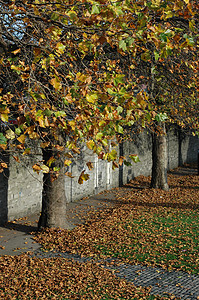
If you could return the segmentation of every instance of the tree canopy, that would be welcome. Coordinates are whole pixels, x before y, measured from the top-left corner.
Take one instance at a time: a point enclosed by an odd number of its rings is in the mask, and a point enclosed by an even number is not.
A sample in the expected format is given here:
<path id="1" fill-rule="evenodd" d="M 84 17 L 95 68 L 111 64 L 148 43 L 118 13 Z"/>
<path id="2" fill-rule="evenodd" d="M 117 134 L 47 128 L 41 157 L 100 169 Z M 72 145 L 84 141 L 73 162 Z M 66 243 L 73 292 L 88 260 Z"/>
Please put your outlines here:
<path id="1" fill-rule="evenodd" d="M 109 140 L 123 134 L 126 127 L 139 123 L 143 127 L 156 121 L 167 119 L 182 126 L 188 124 L 197 130 L 198 126 L 198 117 L 195 109 L 198 105 L 198 5 L 196 1 L 189 0 L 167 1 L 156 0 L 148 1 L 139 0 L 107 1 L 103 0 L 95 1 L 80 1 L 0 0 L 0 67 L 1 71 L 0 92 L 0 108 L 2 127 L 0 135 L 0 146 L 4 151 L 8 147 L 22 150 L 23 154 L 29 154 L 32 150 L 26 146 L 26 139 L 39 139 L 41 147 L 45 149 L 51 147 L 62 153 L 66 148 L 65 165 L 70 165 L 72 155 L 79 152 L 78 143 L 82 141 L 101 158 L 111 160 L 116 164 L 117 152 L 113 149 L 109 152 Z M 55 158 L 51 157 L 47 164 L 37 163 L 33 166 L 34 170 L 48 172 Z M 88 178 L 83 173 L 80 182 Z M 138 158 L 132 156 L 133 161 Z M 55 176 L 58 170 L 53 171 Z"/>

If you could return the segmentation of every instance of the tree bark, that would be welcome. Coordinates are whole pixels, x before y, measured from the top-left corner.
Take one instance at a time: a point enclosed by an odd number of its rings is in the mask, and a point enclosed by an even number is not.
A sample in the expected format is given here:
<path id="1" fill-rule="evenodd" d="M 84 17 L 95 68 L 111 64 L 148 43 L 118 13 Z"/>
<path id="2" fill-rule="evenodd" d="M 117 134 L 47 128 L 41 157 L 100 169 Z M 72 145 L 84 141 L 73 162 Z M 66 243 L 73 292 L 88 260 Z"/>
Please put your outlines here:
<path id="1" fill-rule="evenodd" d="M 52 167 L 59 167 L 60 169 L 58 178 L 54 180 L 52 178 L 52 173 L 45 173 L 43 177 L 43 181 L 42 204 L 42 210 L 38 225 L 39 230 L 47 227 L 50 228 L 58 228 L 60 227 L 66 229 L 72 229 L 72 227 L 66 219 L 67 203 L 65 192 L 65 183 L 64 176 L 65 178 L 64 169 L 64 160 L 61 154 L 59 157 L 53 150 L 45 150 L 44 148 L 43 153 L 44 164 L 52 157 L 56 157 L 56 161 L 53 163 Z"/>
<path id="2" fill-rule="evenodd" d="M 157 188 L 162 189 L 166 191 L 170 189 L 169 188 L 167 181 L 167 171 L 168 165 L 167 144 L 165 124 L 164 122 L 160 125 L 163 131 L 160 133 L 153 133 L 152 142 L 152 172 L 151 187 L 153 188 Z"/>

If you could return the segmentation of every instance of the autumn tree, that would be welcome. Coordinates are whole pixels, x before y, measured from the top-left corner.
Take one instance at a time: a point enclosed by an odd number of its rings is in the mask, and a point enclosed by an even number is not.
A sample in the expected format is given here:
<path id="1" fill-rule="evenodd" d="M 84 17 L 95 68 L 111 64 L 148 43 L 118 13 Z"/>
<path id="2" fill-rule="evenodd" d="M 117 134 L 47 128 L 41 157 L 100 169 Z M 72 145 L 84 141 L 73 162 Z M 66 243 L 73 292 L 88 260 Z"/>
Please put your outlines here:
<path id="1" fill-rule="evenodd" d="M 151 186 L 157 188 L 168 189 L 167 178 L 167 167 L 168 161 L 166 131 L 166 124 L 176 124 L 182 128 L 190 128 L 196 133 L 198 133 L 198 110 L 199 106 L 198 99 L 198 53 L 199 38 L 198 31 L 199 27 L 198 12 L 199 7 L 197 1 L 157 1 L 143 1 L 129 2 L 128 11 L 125 12 L 126 23 L 122 39 L 119 44 L 120 49 L 126 57 L 126 61 L 127 67 L 125 71 L 132 80 L 135 93 L 139 102 L 143 105 L 147 98 L 153 109 L 154 118 L 149 118 L 149 122 L 145 124 L 152 132 L 152 162 L 153 160 Z"/>
<path id="2" fill-rule="evenodd" d="M 79 152 L 79 145 L 84 142 L 99 158 L 113 161 L 113 167 L 117 167 L 117 152 L 114 148 L 109 152 L 109 143 L 124 133 L 124 129 L 135 124 L 152 128 L 154 133 L 154 149 L 153 186 L 167 189 L 165 173 L 165 136 L 165 121 L 176 122 L 180 125 L 188 124 L 197 126 L 197 116 L 192 108 L 197 105 L 198 79 L 198 34 L 198 17 L 197 13 L 198 5 L 195 1 L 140 1 L 107 1 L 103 0 L 95 1 L 54 1 L 0 0 L 1 11 L 0 16 L 0 40 L 1 56 L 0 61 L 1 75 L 1 91 L 0 106 L 1 120 L 5 126 L 0 135 L 1 148 L 5 151 L 9 148 L 13 151 L 20 150 L 25 155 L 31 154 L 31 150 L 27 145 L 27 139 L 38 140 L 43 152 L 43 161 L 34 163 L 33 168 L 36 172 L 44 171 L 44 181 L 41 226 L 68 227 L 65 217 L 66 206 L 64 176 L 74 154 Z M 80 174 L 79 183 L 89 178 L 84 171 Z M 12 116 L 17 120 L 17 124 L 11 126 L 8 121 Z M 123 162 L 124 158 L 120 157 L 119 163 Z M 162 178 L 160 183 L 155 179 Z M 137 156 L 131 156 L 134 161 Z"/>
<path id="3" fill-rule="evenodd" d="M 13 1 L 0 0 L 0 42 L 1 54 L 0 63 L 1 73 L 0 108 L 2 127 L 0 135 L 0 145 L 3 150 L 12 152 L 21 151 L 23 155 L 31 155 L 31 147 L 27 146 L 27 140 L 37 140 L 43 152 L 43 161 L 36 161 L 32 168 L 37 172 L 43 171 L 44 177 L 42 207 L 42 214 L 39 223 L 41 227 L 68 227 L 66 216 L 66 201 L 64 179 L 65 175 L 72 176 L 64 169 L 72 163 L 73 154 L 79 153 L 79 143 L 84 143 L 102 159 L 113 161 L 113 167 L 117 166 L 117 152 L 114 148 L 109 151 L 109 142 L 123 132 L 123 127 L 131 125 L 139 119 L 144 119 L 148 114 L 133 94 L 132 83 L 121 70 L 120 64 L 117 60 L 121 54 L 116 50 L 122 47 L 122 36 L 113 37 L 117 31 L 117 27 L 123 19 L 122 2 L 92 1 L 45 1 L 41 0 L 29 1 L 23 0 Z M 80 184 L 89 177 L 83 170 L 79 179 Z M 16 121 L 14 125 L 9 124 L 12 117 Z M 126 9 L 128 9 L 128 1 L 126 1 Z M 1 163 L 2 169 L 6 163 Z"/>

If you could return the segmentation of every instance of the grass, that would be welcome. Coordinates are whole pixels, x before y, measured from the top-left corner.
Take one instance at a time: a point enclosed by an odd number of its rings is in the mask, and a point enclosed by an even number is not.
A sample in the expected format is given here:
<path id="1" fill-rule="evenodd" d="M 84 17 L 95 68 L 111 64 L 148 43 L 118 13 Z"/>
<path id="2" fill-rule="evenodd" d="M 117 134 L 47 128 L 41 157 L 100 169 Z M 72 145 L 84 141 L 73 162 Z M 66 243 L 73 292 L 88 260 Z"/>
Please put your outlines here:
<path id="1" fill-rule="evenodd" d="M 179 269 L 190 273 L 197 274 L 199 273 L 199 255 L 199 242 L 198 238 L 199 228 L 199 216 L 198 211 L 188 211 L 165 208 L 161 209 L 150 208 L 148 209 L 139 209 L 140 215 L 135 217 L 132 213 L 122 221 L 114 225 L 113 232 L 117 227 L 122 227 L 121 231 L 123 235 L 122 239 L 108 239 L 102 242 L 98 241 L 96 245 L 96 249 L 106 256 L 110 256 L 124 259 L 130 263 L 139 263 L 163 267 L 170 270 L 173 269 Z"/>
<path id="2" fill-rule="evenodd" d="M 180 270 L 188 273 L 199 274 L 199 180 L 199 176 L 179 176 L 169 175 L 170 191 L 166 192 L 149 188 L 150 178 L 140 176 L 124 187 L 116 189 L 118 204 L 115 208 L 103 210 L 89 215 L 85 224 L 77 227 L 72 231 L 56 229 L 49 229 L 39 233 L 35 238 L 38 242 L 42 243 L 44 251 L 49 250 L 68 251 L 97 259 L 102 258 L 114 257 L 125 263 L 162 267 L 169 270 Z M 19 256 L 6 256 L 0 258 L 0 299 L 60 299 L 64 300 L 73 299 L 87 300 L 92 299 L 108 300 L 115 299 L 147 300 L 162 299 L 177 299 L 173 296 L 167 296 L 163 297 L 150 295 L 150 288 L 135 287 L 133 284 L 118 278 L 110 271 L 101 267 L 96 261 L 84 263 L 80 263 L 59 257 L 46 259 L 32 258 L 25 254 Z"/>
<path id="3" fill-rule="evenodd" d="M 180 270 L 194 274 L 199 274 L 199 189 L 195 188 L 199 186 L 199 176 L 188 175 L 184 176 L 175 176 L 170 174 L 169 177 L 170 190 L 167 192 L 160 190 L 149 189 L 150 177 L 139 176 L 128 185 L 122 188 L 117 189 L 118 206 L 111 210 L 105 210 L 91 215 L 85 225 L 79 226 L 72 231 L 63 230 L 61 231 L 51 229 L 41 233 L 36 237 L 37 241 L 43 243 L 43 247 L 49 249 L 56 249 L 60 251 L 69 251 L 87 256 L 102 258 L 115 257 L 131 264 L 140 263 L 144 265 L 148 265 L 162 267 L 169 270 Z"/>

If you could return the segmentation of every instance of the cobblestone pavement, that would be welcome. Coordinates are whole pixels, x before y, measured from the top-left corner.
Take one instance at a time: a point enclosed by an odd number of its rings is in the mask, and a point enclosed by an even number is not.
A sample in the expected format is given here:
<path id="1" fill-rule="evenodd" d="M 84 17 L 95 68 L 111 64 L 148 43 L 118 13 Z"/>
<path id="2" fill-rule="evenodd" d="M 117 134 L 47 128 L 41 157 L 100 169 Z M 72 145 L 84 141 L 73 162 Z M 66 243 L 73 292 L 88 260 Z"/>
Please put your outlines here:
<path id="1" fill-rule="evenodd" d="M 96 261 L 103 267 L 114 271 L 115 275 L 128 281 L 133 282 L 135 286 L 151 287 L 151 295 L 156 295 L 168 297 L 172 295 L 180 299 L 185 300 L 194 300 L 199 299 L 199 276 L 189 274 L 184 272 L 178 271 L 168 271 L 161 268 L 148 267 L 140 265 L 130 265 L 124 264 L 115 259 L 111 259 Z M 65 253 L 57 252 L 45 252 L 38 250 L 33 253 L 34 257 L 42 258 L 61 257 L 72 260 L 72 259 L 82 263 L 86 262 L 91 260 L 91 258 L 82 257 L 78 255 L 71 254 L 66 252 Z"/>

